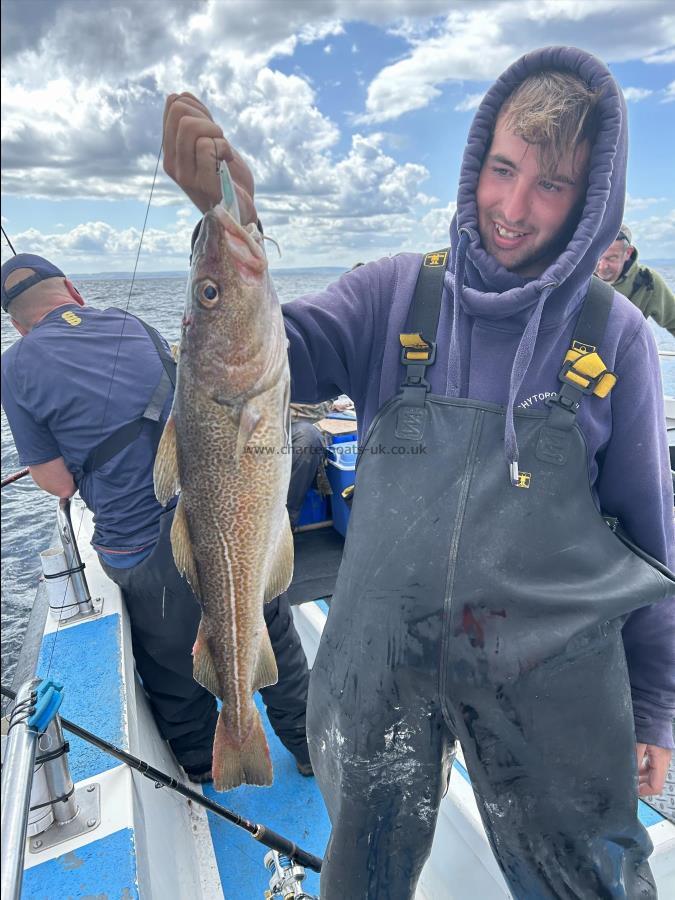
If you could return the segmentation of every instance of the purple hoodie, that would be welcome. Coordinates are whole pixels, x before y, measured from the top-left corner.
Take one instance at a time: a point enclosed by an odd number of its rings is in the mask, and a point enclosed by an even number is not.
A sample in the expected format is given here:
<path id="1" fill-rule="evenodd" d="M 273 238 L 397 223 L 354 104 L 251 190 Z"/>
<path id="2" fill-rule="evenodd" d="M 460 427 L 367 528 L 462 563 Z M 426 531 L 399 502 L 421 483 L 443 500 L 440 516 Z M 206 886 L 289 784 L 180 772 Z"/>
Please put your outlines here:
<path id="1" fill-rule="evenodd" d="M 622 95 L 604 64 L 584 51 L 566 46 L 536 50 L 514 63 L 487 92 L 471 126 L 459 179 L 457 213 L 450 226 L 451 251 L 437 336 L 437 358 L 428 375 L 434 393 L 500 404 L 506 408 L 505 463 L 518 457 L 512 421 L 513 407 L 544 409 L 544 401 L 559 388 L 558 374 L 570 344 L 579 309 L 598 259 L 620 228 L 623 212 L 627 150 L 626 110 Z M 566 248 L 540 277 L 527 279 L 506 270 L 481 247 L 477 223 L 476 190 L 481 165 L 498 111 L 517 83 L 541 68 L 562 68 L 576 73 L 601 92 L 599 133 L 591 154 L 589 178 L 582 216 Z M 618 517 L 635 544 L 672 569 L 674 563 L 673 500 L 658 355 L 652 334 L 639 310 L 617 292 L 599 353 L 608 369 L 617 373 L 618 381 L 608 398 L 585 397 L 577 420 L 587 442 L 589 480 L 596 503 L 604 514 Z M 305 296 L 282 307 L 290 346 L 293 401 L 314 403 L 346 392 L 355 402 L 362 436 L 382 404 L 395 394 L 404 378 L 399 344 L 423 255 L 403 254 L 354 269 L 321 293 Z M 659 746 L 673 747 L 672 712 L 675 701 L 675 598 L 633 613 L 623 631 L 630 672 L 637 740 Z"/>

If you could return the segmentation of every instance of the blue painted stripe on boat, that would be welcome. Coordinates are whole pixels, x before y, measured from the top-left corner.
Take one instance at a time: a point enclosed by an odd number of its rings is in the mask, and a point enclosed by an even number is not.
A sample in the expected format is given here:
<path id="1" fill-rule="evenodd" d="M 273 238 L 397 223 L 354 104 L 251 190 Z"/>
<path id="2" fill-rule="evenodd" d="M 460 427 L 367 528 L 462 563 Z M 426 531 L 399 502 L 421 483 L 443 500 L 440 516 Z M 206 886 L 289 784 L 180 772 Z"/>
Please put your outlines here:
<path id="1" fill-rule="evenodd" d="M 28 869 L 24 872 L 22 896 L 35 900 L 53 900 L 57 898 L 89 897 L 94 898 L 123 898 L 129 900 L 140 897 L 137 881 L 135 842 L 133 829 L 125 828 L 70 852 Z"/>
<path id="2" fill-rule="evenodd" d="M 43 641 L 38 662 L 37 672 L 40 677 L 49 677 L 62 683 L 65 688 L 61 712 L 63 716 L 110 742 L 129 750 L 124 724 L 125 688 L 121 670 L 122 650 L 121 617 L 116 613 L 66 628 L 46 635 Z M 76 782 L 93 776 L 119 765 L 118 761 L 72 734 L 67 734 L 71 749 L 69 759 L 73 778 Z"/>
<path id="3" fill-rule="evenodd" d="M 638 817 L 643 826 L 648 827 L 667 820 L 659 812 L 647 804 L 640 800 L 638 804 Z"/>
<path id="4" fill-rule="evenodd" d="M 264 710 L 260 697 L 256 694 L 256 704 L 261 712 L 274 769 L 274 784 L 268 788 L 244 786 L 225 793 L 217 793 L 211 784 L 204 786 L 204 794 L 253 822 L 263 824 L 294 841 L 305 849 L 319 856 L 323 856 L 330 829 L 328 816 L 314 777 L 301 777 L 296 769 L 294 758 L 282 745 L 272 730 Z M 209 824 L 220 876 L 225 888 L 235 877 L 237 897 L 246 898 L 262 897 L 269 884 L 269 874 L 262 864 L 268 849 L 257 842 L 245 831 L 208 812 Z M 319 895 L 319 875 L 308 870 L 302 887 L 310 894 Z"/>
<path id="5" fill-rule="evenodd" d="M 329 609 L 327 602 L 323 599 L 321 599 L 314 602 L 316 602 L 316 603 L 322 610 L 327 616 Z"/>
<path id="6" fill-rule="evenodd" d="M 465 767 L 456 759 L 453 766 L 468 783 L 471 784 L 471 781 L 468 773 Z"/>

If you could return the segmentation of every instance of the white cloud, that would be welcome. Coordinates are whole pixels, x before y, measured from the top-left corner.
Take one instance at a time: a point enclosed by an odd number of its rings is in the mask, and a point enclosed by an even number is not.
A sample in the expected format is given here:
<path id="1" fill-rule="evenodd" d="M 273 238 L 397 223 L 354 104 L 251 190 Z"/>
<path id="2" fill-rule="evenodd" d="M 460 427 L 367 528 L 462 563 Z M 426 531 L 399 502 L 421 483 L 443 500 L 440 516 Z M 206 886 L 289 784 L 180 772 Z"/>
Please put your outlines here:
<path id="1" fill-rule="evenodd" d="M 625 204 L 625 211 L 629 213 L 648 208 L 666 201 L 666 197 L 641 197 L 634 197 L 627 193 Z"/>
<path id="2" fill-rule="evenodd" d="M 653 90 L 635 87 L 628 87 L 623 89 L 622 89 L 625 98 L 627 102 L 638 102 L 650 96 L 654 93 Z"/>
<path id="3" fill-rule="evenodd" d="M 465 96 L 454 108 L 457 112 L 467 112 L 477 109 L 483 99 L 484 93 L 474 93 Z"/>
<path id="4" fill-rule="evenodd" d="M 420 36 L 418 28 L 408 33 L 412 49 L 405 57 L 383 68 L 369 85 L 363 122 L 378 123 L 395 119 L 408 112 L 425 107 L 441 94 L 442 85 L 454 80 L 492 81 L 511 61 L 532 48 L 549 44 L 580 44 L 609 62 L 619 62 L 660 53 L 664 46 L 675 42 L 675 18 L 664 0 L 643 0 L 638 18 L 632 5 L 619 0 L 596 0 L 591 4 L 583 0 L 526 0 L 515 4 L 506 0 L 497 0 L 491 3 L 464 4 L 452 9 L 440 30 L 436 26 Z M 582 22 L 584 39 L 579 39 Z"/>
<path id="5" fill-rule="evenodd" d="M 664 92 L 664 96 L 661 102 L 666 103 L 675 101 L 675 80 L 670 82 Z"/>
<path id="6" fill-rule="evenodd" d="M 616 0 L 471 0 L 297 0 L 191 0 L 116 0 L 112 10 L 76 0 L 24 0 L 3 5 L 3 191 L 14 198 L 85 199 L 100 201 L 147 200 L 159 148 L 163 101 L 168 92 L 186 89 L 203 98 L 232 141 L 251 162 L 256 178 L 257 201 L 263 218 L 284 241 L 284 265 L 335 258 L 335 245 L 344 246 L 345 264 L 365 244 L 375 253 L 445 241 L 451 209 L 423 192 L 428 174 L 422 149 L 409 139 L 369 132 L 372 125 L 428 105 L 450 82 L 487 81 L 525 50 L 548 43 L 583 44 L 610 62 L 641 58 L 654 63 L 666 61 L 666 44 L 675 43 L 675 25 L 667 1 L 641 0 L 639 18 L 632 7 Z M 295 75 L 279 71 L 279 59 L 291 56 L 301 45 L 315 44 L 319 49 L 369 54 L 365 39 L 348 31 L 352 22 L 366 22 L 399 37 L 400 56 L 387 62 L 370 83 L 361 127 L 343 132 L 322 107 L 314 83 L 295 66 Z M 106 207 L 101 203 L 78 229 L 48 229 L 56 234 L 29 233 L 46 250 L 50 240 L 83 271 L 84 261 L 107 258 L 104 268 L 130 268 L 137 231 L 106 225 Z M 184 259 L 195 212 L 160 168 L 152 204 L 163 208 L 161 229 L 149 223 L 146 250 L 173 264 Z M 474 109 L 480 94 L 469 93 L 457 102 L 457 112 Z M 657 95 L 665 101 L 675 99 L 675 82 Z M 175 209 L 175 224 L 169 229 L 167 206 Z"/>
<path id="7" fill-rule="evenodd" d="M 646 57 L 643 61 L 649 64 L 666 64 L 675 62 L 675 47 L 671 47 L 663 51 L 657 52 Z"/>
<path id="8" fill-rule="evenodd" d="M 653 216 L 634 223 L 632 227 L 634 242 L 643 257 L 657 254 L 661 256 L 675 255 L 675 209 L 672 209 L 663 215 Z"/>

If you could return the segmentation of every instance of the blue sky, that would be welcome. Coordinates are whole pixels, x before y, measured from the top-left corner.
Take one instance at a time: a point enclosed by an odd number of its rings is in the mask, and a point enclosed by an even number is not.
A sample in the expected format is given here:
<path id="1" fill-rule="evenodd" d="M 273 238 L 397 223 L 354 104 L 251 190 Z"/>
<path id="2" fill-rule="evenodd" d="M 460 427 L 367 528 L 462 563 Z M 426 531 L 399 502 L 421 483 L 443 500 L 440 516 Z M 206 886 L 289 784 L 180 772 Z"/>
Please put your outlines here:
<path id="1" fill-rule="evenodd" d="M 281 266 L 348 265 L 385 254 L 444 245 L 466 136 L 476 104 L 492 80 L 516 57 L 536 47 L 559 42 L 584 47 L 606 60 L 626 94 L 629 111 L 630 156 L 626 215 L 643 258 L 675 258 L 675 184 L 672 161 L 675 138 L 675 15 L 668 0 L 454 0 L 119 0 L 99 9 L 83 0 L 7 0 L 3 4 L 2 157 L 2 223 L 18 250 L 43 253 L 73 274 L 133 268 L 160 141 L 163 100 L 168 92 L 190 90 L 205 101 L 225 133 L 248 159 L 256 176 L 258 208 L 266 230 L 282 248 Z M 185 269 L 190 233 L 198 213 L 160 169 L 140 260 L 141 272 Z M 2 260 L 10 253 L 3 240 Z"/>

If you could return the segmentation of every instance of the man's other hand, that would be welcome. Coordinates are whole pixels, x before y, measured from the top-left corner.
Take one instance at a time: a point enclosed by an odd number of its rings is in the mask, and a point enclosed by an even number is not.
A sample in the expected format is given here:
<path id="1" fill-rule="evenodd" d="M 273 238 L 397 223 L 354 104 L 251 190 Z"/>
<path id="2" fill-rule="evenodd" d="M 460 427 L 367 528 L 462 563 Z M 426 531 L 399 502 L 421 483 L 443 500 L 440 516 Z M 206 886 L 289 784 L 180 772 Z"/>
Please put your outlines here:
<path id="1" fill-rule="evenodd" d="M 639 786 L 638 793 L 641 798 L 662 793 L 665 783 L 672 754 L 672 750 L 642 743 L 637 743 L 636 748 L 638 772 L 638 782 Z"/>
<path id="2" fill-rule="evenodd" d="M 242 224 L 256 223 L 258 217 L 254 205 L 254 181 L 248 166 L 237 152 L 224 137 L 222 130 L 213 120 L 209 110 L 195 97 L 188 93 L 169 95 L 166 101 L 163 119 L 164 170 L 176 182 L 199 209 L 203 213 L 219 203 L 222 197 L 220 179 L 217 172 L 217 160 L 225 161 L 228 166 L 237 194 Z"/>

